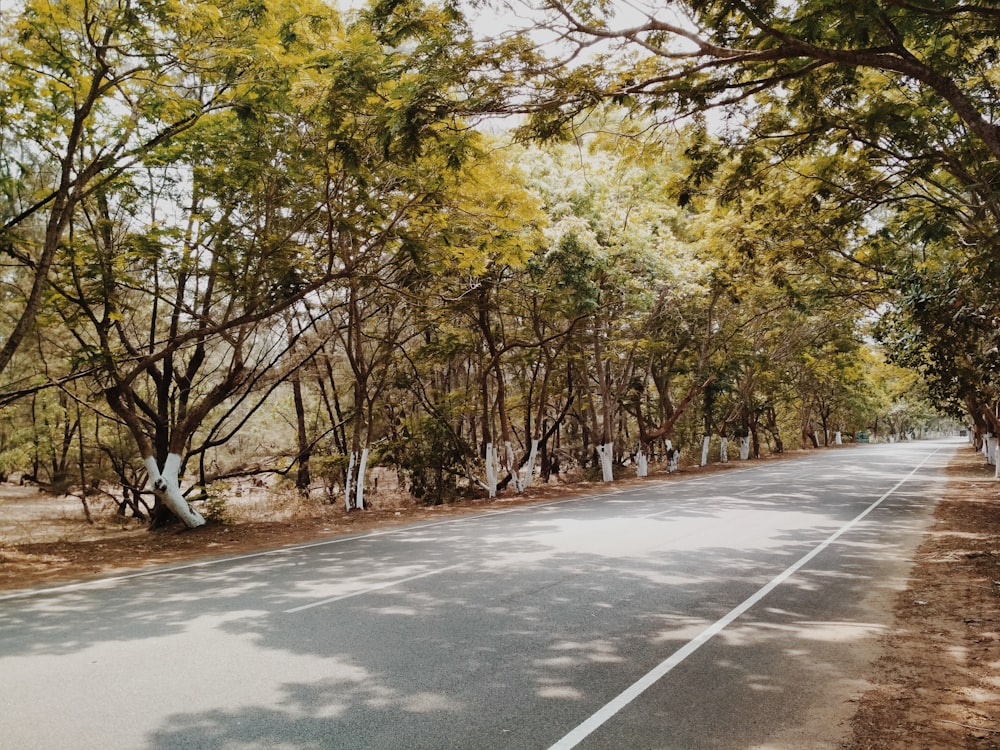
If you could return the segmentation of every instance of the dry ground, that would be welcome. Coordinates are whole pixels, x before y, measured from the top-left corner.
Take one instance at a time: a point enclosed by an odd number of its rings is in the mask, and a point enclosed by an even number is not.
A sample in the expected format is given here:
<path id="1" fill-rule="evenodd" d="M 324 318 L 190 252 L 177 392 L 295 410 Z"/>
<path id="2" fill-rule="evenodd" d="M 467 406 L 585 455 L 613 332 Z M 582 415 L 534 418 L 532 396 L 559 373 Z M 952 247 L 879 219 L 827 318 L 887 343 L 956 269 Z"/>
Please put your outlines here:
<path id="1" fill-rule="evenodd" d="M 936 512 L 935 522 L 917 552 L 908 588 L 899 595 L 895 607 L 895 627 L 883 637 L 883 654 L 870 678 L 873 687 L 861 697 L 853 723 L 853 737 L 844 750 L 1000 750 L 1000 484 L 978 454 L 969 450 L 960 452 L 949 468 L 949 485 Z"/>
<path id="2" fill-rule="evenodd" d="M 871 688 L 859 698 L 850 738 L 843 750 L 1000 750 L 1000 485 L 977 453 L 962 450 L 949 468 L 950 482 L 936 513 L 936 522 L 918 550 L 908 589 L 900 594 L 895 606 L 896 624 L 883 638 L 882 655 L 869 678 Z M 46 497 L 33 488 L 4 485 L 0 494 L 0 590 L 27 588 L 209 557 L 223 557 L 396 523 L 481 510 L 491 505 L 481 500 L 431 508 L 417 507 L 388 492 L 375 496 L 375 509 L 348 514 L 337 506 L 320 506 L 291 497 L 268 502 L 266 515 L 249 499 L 229 507 L 230 523 L 212 523 L 197 530 L 149 532 L 117 520 L 109 508 L 93 508 L 98 524 L 85 524 L 79 499 Z M 587 492 L 586 484 L 536 488 L 526 497 L 493 501 L 497 505 L 536 501 L 562 494 Z M 240 521 L 242 515 L 267 520 Z"/>

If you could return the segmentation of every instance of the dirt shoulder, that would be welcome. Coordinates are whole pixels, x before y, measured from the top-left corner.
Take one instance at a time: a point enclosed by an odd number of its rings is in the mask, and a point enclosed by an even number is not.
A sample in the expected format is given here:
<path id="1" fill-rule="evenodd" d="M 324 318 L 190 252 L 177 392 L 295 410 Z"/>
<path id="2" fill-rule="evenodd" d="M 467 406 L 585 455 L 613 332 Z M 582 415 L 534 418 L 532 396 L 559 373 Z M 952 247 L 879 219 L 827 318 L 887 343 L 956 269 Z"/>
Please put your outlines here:
<path id="1" fill-rule="evenodd" d="M 949 482 L 936 512 L 936 521 L 916 553 L 911 581 L 895 602 L 895 626 L 882 638 L 881 656 L 868 679 L 872 687 L 859 700 L 846 750 L 936 750 L 948 748 L 1000 750 L 1000 485 L 977 453 L 960 449 L 948 470 Z M 575 484 L 535 488 L 526 496 L 455 504 L 430 508 L 382 501 L 371 511 L 348 513 L 335 506 L 286 509 L 290 519 L 208 525 L 197 530 L 149 532 L 108 521 L 94 525 L 80 523 L 81 512 L 71 499 L 60 505 L 28 488 L 9 492 L 0 508 L 0 591 L 23 589 L 214 558 L 230 557 L 395 524 L 434 519 L 600 491 L 605 487 Z"/>
<path id="2" fill-rule="evenodd" d="M 960 450 L 948 469 L 949 482 L 935 515 L 935 522 L 917 551 L 908 588 L 899 594 L 894 610 L 896 626 L 882 638 L 882 654 L 870 678 L 873 687 L 861 697 L 852 725 L 854 735 L 844 750 L 936 750 L 941 749 L 1000 750 L 1000 486 L 981 456 L 970 450 Z"/>
<path id="3" fill-rule="evenodd" d="M 297 511 L 286 512 L 287 520 L 242 521 L 222 523 L 210 520 L 205 526 L 194 529 L 180 527 L 149 531 L 143 527 L 107 519 L 94 525 L 68 518 L 68 504 L 64 504 L 62 512 L 44 520 L 30 533 L 8 534 L 7 541 L 0 532 L 0 591 L 42 587 L 197 561 L 232 557 L 400 524 L 427 521 L 579 493 L 567 487 L 544 489 L 516 499 L 503 499 L 487 502 L 464 502 L 428 507 L 390 503 L 363 511 L 346 512 L 340 505 L 306 506 L 301 502 Z M 22 519 L 32 511 L 19 504 L 17 510 Z M 18 523 L 22 529 L 30 523 L 22 520 Z M 45 504 L 44 497 L 35 503 Z"/>

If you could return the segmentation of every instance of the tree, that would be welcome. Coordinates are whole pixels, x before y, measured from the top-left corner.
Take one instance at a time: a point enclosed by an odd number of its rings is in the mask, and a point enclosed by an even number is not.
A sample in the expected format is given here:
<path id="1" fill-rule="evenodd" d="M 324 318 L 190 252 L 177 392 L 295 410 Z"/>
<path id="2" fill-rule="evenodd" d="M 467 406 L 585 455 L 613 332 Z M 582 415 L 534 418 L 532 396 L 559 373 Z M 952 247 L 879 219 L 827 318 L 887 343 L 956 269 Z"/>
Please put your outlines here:
<path id="1" fill-rule="evenodd" d="M 515 414 L 508 397 L 510 376 L 505 363 L 516 351 L 533 350 L 539 344 L 525 327 L 526 313 L 518 298 L 526 259 L 542 244 L 541 227 L 544 221 L 535 197 L 525 190 L 521 173 L 498 165 L 492 155 L 484 150 L 479 158 L 470 159 L 464 170 L 455 174 L 456 181 L 450 192 L 444 194 L 437 222 L 439 232 L 435 242 L 426 244 L 424 259 L 431 271 L 430 288 L 439 299 L 442 313 L 451 319 L 438 325 L 464 325 L 476 335 L 468 339 L 469 355 L 480 359 L 469 368 L 476 373 L 487 493 L 495 496 L 501 473 L 505 473 L 520 493 L 526 484 L 520 473 L 521 463 L 515 455 L 513 421 Z M 534 458 L 530 450 L 525 458 L 530 476 Z M 525 433 L 521 446 L 531 441 Z"/>
<path id="2" fill-rule="evenodd" d="M 397 247 L 402 227 L 421 223 L 438 200 L 441 170 L 464 146 L 446 135 L 448 112 L 425 112 L 400 72 L 422 53 L 388 52 L 370 24 L 363 20 L 340 34 L 336 15 L 323 5 L 262 13 L 257 19 L 259 39 L 270 44 L 271 63 L 249 86 L 246 107 L 217 112 L 148 156 L 151 192 L 125 174 L 80 201 L 74 251 L 66 260 L 57 283 L 66 319 L 78 337 L 81 354 L 100 370 L 100 386 L 112 410 L 127 425 L 140 450 L 159 504 L 192 526 L 204 522 L 182 497 L 179 478 L 189 455 L 201 456 L 230 439 L 281 380 L 309 359 L 309 350 L 290 362 L 288 355 L 307 327 L 288 336 L 288 316 L 315 324 L 305 310 L 321 302 L 323 314 L 358 301 L 336 284 L 363 275 L 387 247 Z M 420 167 L 424 141 L 446 143 Z M 184 210 L 169 216 L 159 202 L 168 194 Z M 394 137 L 392 127 L 401 109 L 411 121 Z M 378 163 L 361 164 L 365 154 L 383 154 Z"/>
<path id="3" fill-rule="evenodd" d="M 996 279 L 990 257 L 1000 216 L 1000 175 L 994 167 L 1000 151 L 1000 127 L 995 117 L 998 11 L 991 5 L 924 6 L 905 3 L 845 5 L 822 0 L 764 7 L 731 0 L 638 10 L 590 2 L 545 1 L 549 13 L 533 32 L 550 31 L 563 55 L 547 60 L 522 37 L 500 41 L 512 96 L 509 109 L 530 115 L 526 131 L 548 137 L 562 132 L 599 101 L 613 100 L 660 122 L 694 120 L 711 108 L 723 111 L 717 118 L 699 120 L 729 141 L 739 165 L 723 185 L 734 198 L 790 168 L 813 176 L 815 206 L 842 210 L 845 230 L 869 235 L 839 249 L 845 259 L 883 275 L 889 291 L 911 289 L 913 279 L 934 251 L 953 256 L 943 245 L 961 248 L 957 267 L 989 269 L 988 280 Z M 690 172 L 694 188 L 720 165 L 719 149 L 708 147 Z M 967 312 L 972 316 L 1000 308 L 999 301 L 982 292 L 990 301 Z M 985 403 L 991 396 L 967 392 L 952 397 Z M 938 288 L 933 294 L 955 297 L 955 286 Z M 928 276 L 944 280 L 931 263 Z M 898 329 L 906 305 L 896 309 Z"/>
<path id="4" fill-rule="evenodd" d="M 990 5 L 955 5 L 943 8 L 902 3 L 885 6 L 874 3 L 848 6 L 827 0 L 772 6 L 751 5 L 737 0 L 698 3 L 686 2 L 677 7 L 629 12 L 619 21 L 614 6 L 590 2 L 569 4 L 556 0 L 545 0 L 542 6 L 551 12 L 538 26 L 553 31 L 568 50 L 562 68 L 545 67 L 540 95 L 526 101 L 524 108 L 542 119 L 562 121 L 602 98 L 644 102 L 654 110 L 671 103 L 675 114 L 746 103 L 760 94 L 809 80 L 815 83 L 840 83 L 827 97 L 849 96 L 863 71 L 876 71 L 893 80 L 928 90 L 945 103 L 994 158 L 1000 158 L 1000 125 L 992 121 L 990 105 L 994 95 L 989 66 L 997 61 L 997 10 Z M 606 41 L 613 51 L 599 55 L 589 48 Z M 538 64 L 537 58 L 525 53 L 526 62 Z M 510 47 L 523 51 L 520 39 Z"/>
<path id="5" fill-rule="evenodd" d="M 27 1 L 16 16 L 3 16 L 0 32 L 0 141 L 4 156 L 0 164 L 0 179 L 5 187 L 0 214 L 0 245 L 25 281 L 24 299 L 0 350 L 0 372 L 5 370 L 30 329 L 43 304 L 50 273 L 78 205 L 195 124 L 208 113 L 233 105 L 244 94 L 246 81 L 261 73 L 257 51 L 255 4 L 232 3 L 225 18 L 211 6 L 187 1 L 94 3 L 71 0 L 54 3 Z"/>

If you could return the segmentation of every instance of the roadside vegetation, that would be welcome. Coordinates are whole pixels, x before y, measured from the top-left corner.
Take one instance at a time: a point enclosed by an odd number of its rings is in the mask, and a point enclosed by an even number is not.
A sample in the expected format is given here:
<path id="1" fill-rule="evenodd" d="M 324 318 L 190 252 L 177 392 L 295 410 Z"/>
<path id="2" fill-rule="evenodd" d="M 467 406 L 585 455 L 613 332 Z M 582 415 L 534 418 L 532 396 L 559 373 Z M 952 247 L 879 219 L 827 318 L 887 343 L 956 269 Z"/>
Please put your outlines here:
<path id="1" fill-rule="evenodd" d="M 292 488 L 310 501 L 361 510 L 377 478 L 398 484 L 421 504 L 519 493 L 556 475 L 610 482 L 678 465 L 753 459 L 795 447 L 918 437 L 968 421 L 994 461 L 998 417 L 996 240 L 1000 127 L 995 123 L 997 28 L 993 6 L 857 8 L 821 1 L 763 10 L 728 2 L 691 4 L 689 15 L 606 17 L 601 4 L 544 2 L 524 26 L 485 38 L 473 21 L 489 9 L 401 0 L 341 11 L 323 2 L 27 1 L 0 16 L 0 473 L 78 495 L 86 515 L 98 497 L 153 527 L 178 520 L 193 528 L 224 514 L 226 496 L 255 489 Z"/>

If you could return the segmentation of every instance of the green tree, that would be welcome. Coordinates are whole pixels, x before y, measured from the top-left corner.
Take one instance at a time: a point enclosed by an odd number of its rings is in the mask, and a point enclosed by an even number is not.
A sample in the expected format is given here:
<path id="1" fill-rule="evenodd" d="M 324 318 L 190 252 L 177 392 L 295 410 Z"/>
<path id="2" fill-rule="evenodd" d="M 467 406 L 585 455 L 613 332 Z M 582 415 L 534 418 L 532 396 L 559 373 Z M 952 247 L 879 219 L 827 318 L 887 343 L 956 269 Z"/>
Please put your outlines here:
<path id="1" fill-rule="evenodd" d="M 855 97 L 866 88 L 857 84 L 869 70 L 900 86 L 929 91 L 949 108 L 994 159 L 1000 158 L 1000 126 L 993 121 L 991 106 L 995 96 L 991 66 L 997 62 L 997 10 L 990 5 L 954 5 L 942 8 L 909 4 L 846 4 L 821 0 L 785 5 L 752 5 L 736 0 L 722 0 L 632 11 L 597 2 L 567 3 L 545 0 L 549 15 L 539 24 L 558 33 L 566 53 L 562 67 L 545 66 L 538 95 L 524 107 L 543 119 L 562 121 L 601 98 L 644 103 L 655 111 L 670 103 L 673 114 L 748 103 L 759 95 L 809 82 L 815 95 L 834 103 Z M 596 52 L 593 48 L 603 41 L 611 51 Z M 511 44 L 514 51 L 527 49 L 520 40 Z M 517 70 L 520 75 L 535 72 L 531 66 Z M 524 54 L 526 63 L 539 63 L 531 54 Z M 870 114 L 862 100 L 860 116 Z"/>
<path id="2" fill-rule="evenodd" d="M 229 3 L 224 15 L 217 6 L 187 1 L 98 3 L 70 0 L 51 3 L 28 1 L 19 5 L 18 13 L 0 15 L 0 137 L 4 159 L 0 160 L 0 181 L 4 186 L 0 208 L 0 246 L 14 262 L 19 283 L 18 310 L 0 348 L 0 373 L 5 369 L 28 333 L 43 304 L 49 275 L 79 203 L 148 157 L 152 151 L 196 124 L 205 114 L 235 104 L 247 93 L 245 83 L 261 73 L 256 3 Z"/>
<path id="3" fill-rule="evenodd" d="M 696 149 L 685 200 L 710 184 L 746 206 L 763 185 L 785 180 L 786 171 L 807 175 L 813 211 L 839 217 L 841 231 L 830 233 L 842 262 L 819 276 L 847 291 L 859 278 L 845 271 L 864 269 L 865 286 L 877 275 L 888 294 L 904 292 L 893 321 L 898 341 L 905 341 L 904 327 L 918 338 L 926 325 L 905 317 L 917 309 L 906 300 L 919 282 L 923 295 L 967 300 L 959 276 L 968 272 L 986 283 L 963 316 L 990 318 L 1000 306 L 989 290 L 997 277 L 993 256 L 1000 212 L 997 158 L 1000 153 L 1000 125 L 996 121 L 997 10 L 991 5 L 847 5 L 822 1 L 765 6 L 727 0 L 639 10 L 591 2 L 569 4 L 553 0 L 543 3 L 550 13 L 538 26 L 557 33 L 563 54 L 548 60 L 522 38 L 508 42 L 503 72 L 511 73 L 511 108 L 529 115 L 527 131 L 546 136 L 566 131 L 599 101 L 613 100 L 664 124 L 719 108 L 718 116 L 701 122 L 722 136 L 737 157 L 729 163 L 713 143 Z M 802 231 L 803 245 L 780 243 L 771 253 L 815 256 L 824 263 L 835 260 L 822 233 Z M 969 407 L 976 413 L 995 399 L 987 390 L 953 390 L 949 399 L 978 402 Z M 949 369 L 951 343 L 922 352 L 926 364 L 941 371 Z M 721 182 L 711 182 L 721 164 L 735 164 Z M 964 349 L 981 347 L 976 331 L 970 329 Z M 974 373 L 980 383 L 989 377 L 989 368 Z M 952 269 L 942 274 L 936 254 Z M 802 221 L 789 224 L 803 231 Z"/>
<path id="4" fill-rule="evenodd" d="M 247 85 L 244 105 L 217 112 L 147 156 L 149 188 L 126 173 L 80 200 L 70 253 L 57 280 L 65 318 L 78 337 L 81 356 L 100 370 L 100 388 L 115 414 L 127 425 L 140 450 L 159 504 L 192 526 L 203 522 L 182 497 L 179 478 L 189 457 L 201 457 L 231 438 L 282 380 L 317 351 L 294 346 L 312 325 L 343 307 L 357 306 L 359 287 L 344 282 L 362 280 L 391 253 L 407 254 L 401 238 L 432 218 L 448 173 L 461 163 L 463 131 L 450 128 L 449 113 L 429 104 L 413 68 L 450 63 L 438 39 L 413 38 L 384 24 L 376 28 L 364 17 L 346 28 L 325 4 L 281 7 L 257 15 L 256 51 L 269 61 Z M 369 374 L 356 346 L 350 346 L 356 377 Z M 365 393 L 354 404 L 355 414 L 365 414 Z M 288 336 L 289 315 L 301 324 Z"/>

